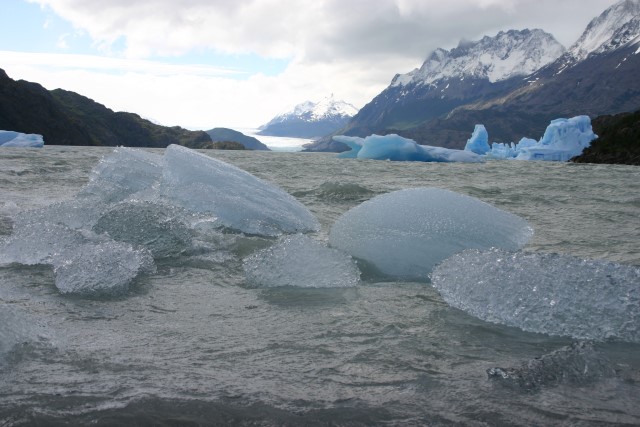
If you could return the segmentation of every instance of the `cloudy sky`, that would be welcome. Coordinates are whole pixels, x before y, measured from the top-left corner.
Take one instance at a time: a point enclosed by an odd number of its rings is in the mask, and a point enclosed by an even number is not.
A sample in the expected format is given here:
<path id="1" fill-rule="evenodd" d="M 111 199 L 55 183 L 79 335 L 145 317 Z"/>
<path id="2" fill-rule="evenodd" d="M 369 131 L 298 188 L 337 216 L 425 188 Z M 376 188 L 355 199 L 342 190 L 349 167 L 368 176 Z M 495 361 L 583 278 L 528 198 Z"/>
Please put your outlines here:
<path id="1" fill-rule="evenodd" d="M 508 29 L 541 28 L 551 33 L 567 47 L 577 39 L 588 22 L 617 0 L 198 0 L 0 0 L 0 66 L 13 78 L 38 82 L 49 89 L 62 88 L 83 94 L 115 110 L 134 112 L 165 125 L 178 125 L 193 129 L 207 129 L 219 126 L 242 128 L 256 127 L 300 102 L 319 99 L 331 94 L 360 108 L 386 87 L 395 74 L 407 72 L 418 66 L 434 48 L 454 48 L 461 39 L 474 40 Z"/>

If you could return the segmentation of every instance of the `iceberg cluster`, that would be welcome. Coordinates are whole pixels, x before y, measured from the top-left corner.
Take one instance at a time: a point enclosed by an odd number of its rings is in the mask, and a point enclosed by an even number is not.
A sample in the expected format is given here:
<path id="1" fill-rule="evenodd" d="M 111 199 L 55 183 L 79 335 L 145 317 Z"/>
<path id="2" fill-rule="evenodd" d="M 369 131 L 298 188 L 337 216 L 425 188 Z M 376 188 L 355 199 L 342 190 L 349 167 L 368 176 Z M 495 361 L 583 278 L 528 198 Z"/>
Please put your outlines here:
<path id="1" fill-rule="evenodd" d="M 15 216 L 13 233 L 0 241 L 0 265 L 15 263 L 28 265 L 47 264 L 53 267 L 56 286 L 60 292 L 90 297 L 117 296 L 126 293 L 131 282 L 140 274 L 148 274 L 155 271 L 154 259 L 179 256 L 191 250 L 203 250 L 202 242 L 196 238 L 208 239 L 197 233 L 212 233 L 204 224 L 212 224 L 219 234 L 227 230 L 256 235 L 269 236 L 318 230 L 320 224 L 310 211 L 287 193 L 233 166 L 180 146 L 168 146 L 163 156 L 140 150 L 118 147 L 92 170 L 88 184 L 74 198 Z"/>
<path id="2" fill-rule="evenodd" d="M 262 250 L 245 259 L 243 266 L 248 280 L 252 285 L 262 287 L 274 287 L 287 286 L 309 288 L 326 288 L 349 287 L 355 286 L 359 281 L 360 273 L 354 261 L 347 255 L 335 249 L 328 248 L 308 237 L 299 234 L 286 237 L 276 245 Z"/>
<path id="3" fill-rule="evenodd" d="M 426 280 L 428 275 L 436 264 L 454 254 L 470 248 L 483 249 L 498 247 L 508 250 L 521 249 L 533 235 L 532 229 L 524 219 L 494 207 L 477 199 L 439 188 L 415 188 L 396 191 L 375 197 L 349 210 L 339 218 L 331 228 L 329 237 L 330 245 L 370 264 L 384 275 L 406 279 Z"/>
<path id="4" fill-rule="evenodd" d="M 494 143 L 490 145 L 487 129 L 481 124 L 476 125 L 471 137 L 466 144 L 464 150 L 449 149 L 418 144 L 414 141 L 394 134 L 382 136 L 373 134 L 365 138 L 346 136 L 333 136 L 334 140 L 348 145 L 352 150 L 338 154 L 338 158 L 349 158 L 402 161 L 443 162 L 481 162 L 487 159 L 501 159 L 566 161 L 581 154 L 597 136 L 592 131 L 590 118 L 586 116 L 578 116 L 568 119 L 557 119 L 552 121 L 539 141 L 524 137 L 516 144 Z"/>
<path id="5" fill-rule="evenodd" d="M 0 130 L 0 147 L 28 147 L 39 148 L 43 147 L 44 143 L 42 135 L 36 134 L 26 134 L 13 131 Z"/>
<path id="6" fill-rule="evenodd" d="M 486 153 L 487 156 L 496 159 L 538 160 L 551 161 L 567 161 L 576 156 L 580 155 L 597 137 L 592 130 L 590 118 L 584 115 L 567 119 L 561 118 L 552 121 L 539 141 L 523 137 L 517 144 L 508 144 L 494 143 Z"/>
<path id="7" fill-rule="evenodd" d="M 333 140 L 344 143 L 351 147 L 351 151 L 339 154 L 339 158 L 352 158 L 378 160 L 407 161 L 438 162 L 464 162 L 473 163 L 482 161 L 482 157 L 470 151 L 456 150 L 417 144 L 415 141 L 393 134 L 383 136 L 374 134 L 364 138 L 344 136 L 334 136 Z"/>
<path id="8" fill-rule="evenodd" d="M 602 261 L 585 260 L 566 255 L 512 252 L 496 249 L 486 251 L 470 250 L 454 255 L 437 266 L 431 275 L 432 283 L 447 303 L 483 320 L 520 328 L 526 331 L 573 337 L 578 339 L 601 340 L 612 338 L 640 343 L 640 268 Z"/>

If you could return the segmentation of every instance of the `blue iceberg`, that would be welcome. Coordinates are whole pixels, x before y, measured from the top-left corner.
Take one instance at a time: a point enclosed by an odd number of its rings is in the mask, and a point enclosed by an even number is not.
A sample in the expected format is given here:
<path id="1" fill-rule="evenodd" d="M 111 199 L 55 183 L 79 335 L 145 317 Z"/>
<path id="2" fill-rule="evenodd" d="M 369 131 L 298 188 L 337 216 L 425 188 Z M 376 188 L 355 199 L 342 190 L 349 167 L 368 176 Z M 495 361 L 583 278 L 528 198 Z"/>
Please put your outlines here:
<path id="1" fill-rule="evenodd" d="M 0 147 L 26 147 L 39 148 L 43 147 L 44 143 L 42 135 L 36 134 L 28 134 L 12 131 L 0 130 Z"/>
<path id="2" fill-rule="evenodd" d="M 482 157 L 470 151 L 456 150 L 417 144 L 415 141 L 393 134 L 382 136 L 373 134 L 364 138 L 341 136 L 334 136 L 333 140 L 344 143 L 353 149 L 348 152 L 339 154 L 339 158 L 352 158 L 378 160 L 405 161 L 438 162 L 464 162 L 473 163 L 483 161 Z"/>
<path id="3" fill-rule="evenodd" d="M 464 149 L 466 151 L 470 151 L 477 154 L 481 155 L 485 154 L 491 150 L 488 140 L 488 133 L 484 125 L 479 124 L 476 125 L 471 137 L 467 142 Z"/>
<path id="4" fill-rule="evenodd" d="M 496 247 L 511 250 L 522 248 L 532 236 L 533 230 L 525 220 L 472 197 L 437 188 L 415 188 L 392 192 L 375 197 L 349 210 L 338 219 L 331 228 L 329 238 L 330 245 L 368 263 L 384 275 L 405 279 L 425 280 L 435 265 L 454 254 L 470 248 L 485 249 Z"/>

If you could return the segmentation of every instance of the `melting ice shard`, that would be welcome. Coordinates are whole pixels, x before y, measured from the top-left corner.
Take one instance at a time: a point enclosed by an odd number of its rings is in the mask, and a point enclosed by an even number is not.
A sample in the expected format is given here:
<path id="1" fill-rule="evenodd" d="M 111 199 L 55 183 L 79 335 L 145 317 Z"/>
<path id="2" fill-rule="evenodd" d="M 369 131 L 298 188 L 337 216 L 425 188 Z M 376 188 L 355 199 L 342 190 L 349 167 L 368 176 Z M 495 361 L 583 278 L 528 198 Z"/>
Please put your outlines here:
<path id="1" fill-rule="evenodd" d="M 326 247 L 306 236 L 299 234 L 292 236 L 288 236 L 275 245 L 257 252 L 244 261 L 244 268 L 246 276 L 249 282 L 257 286 L 270 287 L 289 286 L 311 288 L 330 288 L 355 286 L 359 282 L 360 272 L 350 256 L 335 249 Z"/>
<path id="2" fill-rule="evenodd" d="M 433 285 L 450 305 L 486 321 L 517 327 L 526 331 L 573 337 L 579 339 L 603 340 L 611 338 L 640 343 L 640 268 L 602 261 L 592 261 L 579 259 L 566 255 L 514 252 L 493 249 L 485 252 L 470 250 L 454 255 L 436 267 L 431 276 Z"/>
<path id="3" fill-rule="evenodd" d="M 175 204 L 191 211 L 216 215 L 221 223 L 230 228 L 250 234 L 265 235 L 314 231 L 319 229 L 319 222 L 308 209 L 289 194 L 236 167 L 186 148 L 171 144 L 165 151 L 165 163 L 161 185 L 161 194 Z"/>
<path id="4" fill-rule="evenodd" d="M 485 249 L 496 247 L 512 250 L 523 248 L 534 232 L 524 219 L 494 207 L 477 199 L 438 188 L 416 188 L 397 191 L 375 197 L 348 211 L 337 220 L 330 231 L 330 245 L 358 258 L 367 261 L 384 274 L 400 278 L 425 280 L 435 265 L 453 254 L 470 248 Z"/>
<path id="5" fill-rule="evenodd" d="M 0 130 L 0 147 L 26 147 L 39 148 L 43 147 L 44 143 L 42 135 L 36 134 L 27 134 L 11 131 Z"/>
<path id="6" fill-rule="evenodd" d="M 363 139 L 354 137 L 335 136 L 334 140 L 345 143 L 353 149 L 348 152 L 339 154 L 340 158 L 351 158 L 381 160 L 404 161 L 441 162 L 469 162 L 473 163 L 483 161 L 481 157 L 476 154 L 469 151 L 460 150 L 456 150 L 417 144 L 415 141 L 393 134 L 386 135 L 382 136 L 373 134 Z"/>

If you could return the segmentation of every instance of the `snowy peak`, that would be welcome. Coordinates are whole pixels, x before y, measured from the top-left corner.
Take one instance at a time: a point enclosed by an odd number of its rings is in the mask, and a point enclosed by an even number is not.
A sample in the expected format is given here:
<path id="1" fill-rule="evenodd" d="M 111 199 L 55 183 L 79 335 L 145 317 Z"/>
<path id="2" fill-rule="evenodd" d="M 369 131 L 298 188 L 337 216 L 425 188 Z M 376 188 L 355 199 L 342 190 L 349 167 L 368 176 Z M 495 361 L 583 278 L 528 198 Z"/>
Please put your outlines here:
<path id="1" fill-rule="evenodd" d="M 526 29 L 500 32 L 494 37 L 485 36 L 480 41 L 461 41 L 457 47 L 449 51 L 440 48 L 431 53 L 420 69 L 416 69 L 409 73 L 401 75 L 396 75 L 392 81 L 391 86 L 403 86 L 411 83 L 416 84 L 430 84 L 444 79 L 469 77 L 474 78 L 486 79 L 493 83 L 513 77 L 529 75 L 544 66 L 554 61 L 564 53 L 565 49 L 553 36 L 539 29 L 530 30 Z"/>
<path id="2" fill-rule="evenodd" d="M 607 9 L 600 15 L 592 20 L 587 27 L 585 31 L 574 45 L 568 50 L 568 55 L 573 62 L 582 61 L 592 54 L 600 54 L 615 50 L 624 46 L 640 42 L 640 0 L 622 0 Z"/>
<path id="3" fill-rule="evenodd" d="M 336 100 L 332 95 L 317 102 L 308 101 L 298 104 L 290 111 L 277 116 L 271 121 L 280 121 L 295 118 L 310 122 L 319 121 L 336 118 L 349 118 L 354 116 L 359 111 L 354 106 L 341 100 Z"/>

